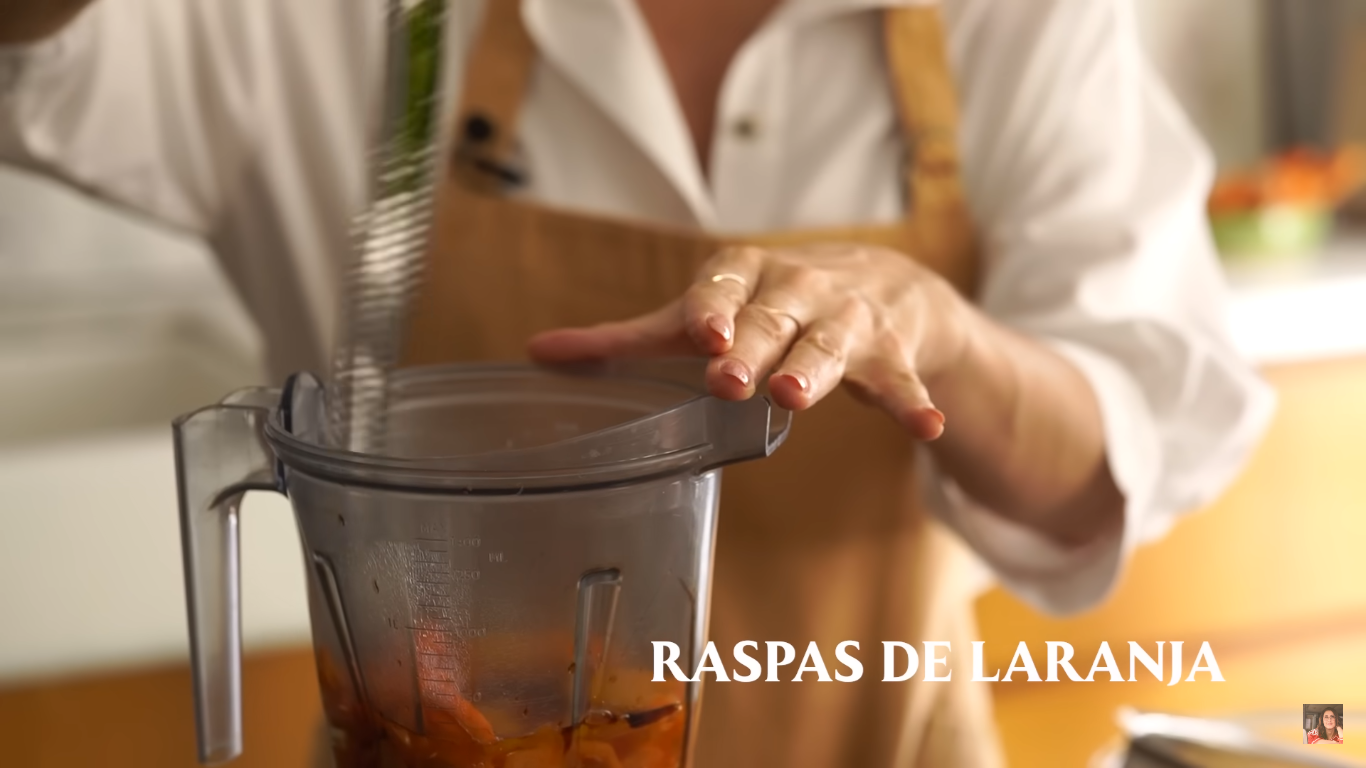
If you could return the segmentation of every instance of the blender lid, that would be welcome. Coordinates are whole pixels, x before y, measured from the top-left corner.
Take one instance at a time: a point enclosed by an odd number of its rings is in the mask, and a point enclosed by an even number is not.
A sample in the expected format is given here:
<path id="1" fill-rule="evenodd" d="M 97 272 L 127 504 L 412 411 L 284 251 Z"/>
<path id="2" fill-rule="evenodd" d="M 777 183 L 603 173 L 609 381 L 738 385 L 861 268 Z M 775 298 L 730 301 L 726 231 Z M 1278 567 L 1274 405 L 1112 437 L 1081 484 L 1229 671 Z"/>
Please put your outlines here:
<path id="1" fill-rule="evenodd" d="M 551 492 L 634 482 L 682 472 L 700 472 L 771 454 L 786 438 L 792 416 L 761 394 L 745 401 L 726 401 L 706 395 L 702 385 L 705 360 L 652 360 L 553 368 L 522 364 L 467 364 L 401 369 L 390 378 L 383 407 L 366 409 L 383 422 L 365 425 L 378 449 L 364 453 L 343 449 L 341 440 L 329 429 L 327 391 L 310 373 L 292 376 L 264 431 L 284 470 L 293 469 L 344 482 L 446 492 L 495 494 Z"/>

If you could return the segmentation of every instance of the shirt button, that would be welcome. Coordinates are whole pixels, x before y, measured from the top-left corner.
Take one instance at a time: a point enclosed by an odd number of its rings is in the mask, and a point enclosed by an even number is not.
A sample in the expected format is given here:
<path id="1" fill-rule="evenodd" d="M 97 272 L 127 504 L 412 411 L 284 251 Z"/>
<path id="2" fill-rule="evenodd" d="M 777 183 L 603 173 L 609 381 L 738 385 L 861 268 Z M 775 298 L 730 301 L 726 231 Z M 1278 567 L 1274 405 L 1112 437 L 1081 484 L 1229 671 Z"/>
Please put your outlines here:
<path id="1" fill-rule="evenodd" d="M 744 140 L 752 140 L 758 137 L 760 130 L 759 122 L 754 116 L 743 116 L 734 120 L 732 126 L 732 132 L 738 138 Z"/>

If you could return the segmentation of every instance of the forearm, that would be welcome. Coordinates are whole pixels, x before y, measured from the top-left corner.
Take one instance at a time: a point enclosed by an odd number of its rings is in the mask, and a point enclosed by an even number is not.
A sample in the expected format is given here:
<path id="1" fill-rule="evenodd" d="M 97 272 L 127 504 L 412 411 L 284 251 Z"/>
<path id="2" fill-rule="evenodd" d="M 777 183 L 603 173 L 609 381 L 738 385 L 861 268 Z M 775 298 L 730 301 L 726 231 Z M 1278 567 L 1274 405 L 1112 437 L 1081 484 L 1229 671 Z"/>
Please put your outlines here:
<path id="1" fill-rule="evenodd" d="M 1123 499 L 1109 470 L 1100 407 L 1088 381 L 1068 360 L 1039 342 L 1005 328 L 970 306 L 963 305 L 964 343 L 955 361 L 926 382 L 931 398 L 946 416 L 944 436 L 928 445 L 942 469 L 974 500 L 1006 517 L 1037 530 L 1066 545 L 1082 544 L 1122 524 Z"/>
<path id="2" fill-rule="evenodd" d="M 80 13 L 93 0 L 0 0 L 0 46 L 35 42 L 56 33 Z"/>

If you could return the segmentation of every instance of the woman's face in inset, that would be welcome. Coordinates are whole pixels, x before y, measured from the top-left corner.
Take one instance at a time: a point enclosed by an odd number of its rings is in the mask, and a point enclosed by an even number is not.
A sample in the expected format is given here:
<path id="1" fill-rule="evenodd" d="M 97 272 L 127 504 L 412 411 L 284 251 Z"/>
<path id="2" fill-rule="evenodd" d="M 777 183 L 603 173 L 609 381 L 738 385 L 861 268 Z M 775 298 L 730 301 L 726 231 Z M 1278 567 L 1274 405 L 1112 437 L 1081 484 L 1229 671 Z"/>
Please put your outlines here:
<path id="1" fill-rule="evenodd" d="M 1334 731 L 1337 726 L 1336 716 L 1333 710 L 1329 709 L 1324 711 L 1322 714 L 1322 722 L 1325 729 L 1329 731 Z"/>

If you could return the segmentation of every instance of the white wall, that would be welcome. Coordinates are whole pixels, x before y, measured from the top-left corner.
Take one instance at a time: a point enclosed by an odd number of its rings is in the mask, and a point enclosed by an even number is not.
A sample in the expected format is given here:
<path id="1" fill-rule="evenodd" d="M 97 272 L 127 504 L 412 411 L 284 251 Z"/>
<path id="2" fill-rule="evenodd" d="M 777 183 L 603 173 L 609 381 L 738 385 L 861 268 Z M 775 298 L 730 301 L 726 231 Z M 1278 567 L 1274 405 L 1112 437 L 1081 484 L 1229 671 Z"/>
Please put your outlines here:
<path id="1" fill-rule="evenodd" d="M 1196 125 L 1206 137 L 1223 167 L 1253 164 L 1262 154 L 1264 143 L 1263 48 L 1259 0 L 1132 0 L 1150 57 Z"/>
<path id="2" fill-rule="evenodd" d="M 0 167 L 0 447 L 146 425 L 166 426 L 178 414 L 213 402 L 233 388 L 262 382 L 261 339 L 204 245 L 87 198 L 57 183 Z"/>
<path id="3" fill-rule="evenodd" d="M 260 338 L 204 246 L 92 201 L 61 185 L 0 167 L 0 532 L 0 687 L 46 677 L 161 663 L 186 657 L 187 649 L 170 421 L 177 415 L 213 403 L 234 388 L 261 382 Z M 242 526 L 244 635 L 250 649 L 308 642 L 302 559 L 287 502 L 266 496 L 248 501 Z"/>

